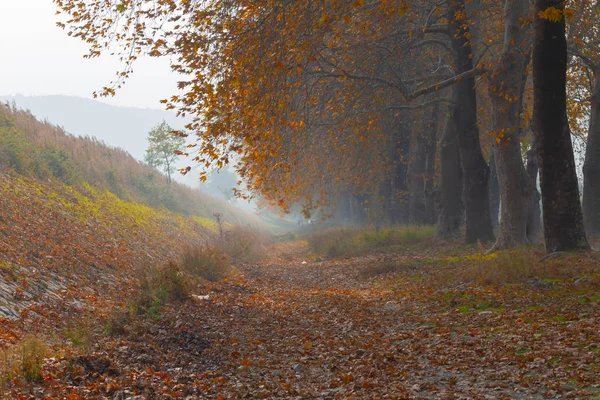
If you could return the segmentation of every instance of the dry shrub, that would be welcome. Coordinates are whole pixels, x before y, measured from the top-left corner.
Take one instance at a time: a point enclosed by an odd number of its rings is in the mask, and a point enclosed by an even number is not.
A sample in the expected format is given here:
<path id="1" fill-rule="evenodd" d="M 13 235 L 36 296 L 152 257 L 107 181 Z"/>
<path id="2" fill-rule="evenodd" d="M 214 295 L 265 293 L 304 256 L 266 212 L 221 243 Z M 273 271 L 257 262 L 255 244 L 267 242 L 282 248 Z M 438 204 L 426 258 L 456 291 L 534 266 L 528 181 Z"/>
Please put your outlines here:
<path id="1" fill-rule="evenodd" d="M 227 277 L 230 271 L 230 257 L 221 247 L 206 245 L 199 247 L 189 247 L 185 248 L 182 255 L 181 266 L 187 272 L 192 273 L 212 282 L 217 282 Z"/>
<path id="2" fill-rule="evenodd" d="M 114 309 L 108 316 L 105 322 L 105 332 L 110 336 L 125 334 L 128 330 L 128 326 L 134 322 L 136 317 L 143 316 L 158 319 L 161 315 L 161 309 L 167 302 L 176 301 L 182 302 L 189 298 L 189 286 L 186 275 L 178 265 L 171 262 L 165 266 L 150 268 L 140 272 L 139 280 L 140 284 L 134 294 L 127 300 L 127 309 L 119 308 Z"/>
<path id="3" fill-rule="evenodd" d="M 166 303 L 170 301 L 183 301 L 187 299 L 189 295 L 189 289 L 184 275 L 179 266 L 171 262 L 167 266 L 147 269 L 140 278 L 140 286 L 139 290 L 130 302 L 130 310 L 135 315 L 140 315 L 144 314 L 157 319 L 160 315 L 160 308 Z"/>
<path id="4" fill-rule="evenodd" d="M 47 350 L 45 343 L 34 336 L 27 336 L 21 343 L 19 347 L 20 355 L 21 357 L 20 372 L 27 381 L 36 382 L 43 380 L 42 371 L 43 363 Z"/>
<path id="5" fill-rule="evenodd" d="M 95 323 L 88 319 L 84 319 L 79 321 L 73 322 L 68 324 L 64 331 L 65 335 L 71 342 L 74 346 L 81 348 L 87 355 L 91 350 L 94 343 L 94 332 L 93 332 Z"/>
<path id="6" fill-rule="evenodd" d="M 236 261 L 249 262 L 256 262 L 264 257 L 265 249 L 264 244 L 267 239 L 265 234 L 250 226 L 245 226 L 237 224 L 225 232 L 222 243 L 220 245 L 227 254 Z"/>
<path id="7" fill-rule="evenodd" d="M 47 353 L 47 348 L 43 341 L 34 336 L 27 336 L 16 345 L 0 351 L 0 394 L 10 382 L 16 378 L 22 378 L 29 382 L 39 382 L 43 380 L 42 372 L 44 359 Z"/>
<path id="8" fill-rule="evenodd" d="M 18 355 L 15 347 L 11 347 L 0 351 L 0 394 L 3 394 L 3 390 L 18 374 Z"/>
<path id="9" fill-rule="evenodd" d="M 225 279 L 231 273 L 231 262 L 255 262 L 260 260 L 264 255 L 265 248 L 263 244 L 266 240 L 265 234 L 249 226 L 236 225 L 222 233 L 224 234 L 215 243 L 197 247 L 189 246 L 184 248 L 181 259 L 181 266 L 183 270 L 212 282 L 216 282 Z"/>
<path id="10" fill-rule="evenodd" d="M 127 326 L 132 322 L 132 316 L 130 312 L 122 311 L 124 310 L 117 309 L 112 312 L 108 317 L 105 323 L 105 331 L 107 335 L 112 336 L 122 335 L 127 333 Z"/>

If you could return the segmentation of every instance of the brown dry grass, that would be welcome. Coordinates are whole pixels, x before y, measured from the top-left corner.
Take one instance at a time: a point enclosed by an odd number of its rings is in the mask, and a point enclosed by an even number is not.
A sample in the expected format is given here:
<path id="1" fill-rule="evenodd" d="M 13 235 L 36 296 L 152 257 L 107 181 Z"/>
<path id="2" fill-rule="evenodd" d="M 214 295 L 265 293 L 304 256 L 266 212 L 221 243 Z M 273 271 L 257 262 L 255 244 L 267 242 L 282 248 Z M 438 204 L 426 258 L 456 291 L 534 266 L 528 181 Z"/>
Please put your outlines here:
<path id="1" fill-rule="evenodd" d="M 480 253 L 459 257 L 441 257 L 431 261 L 439 266 L 439 279 L 443 282 L 472 282 L 482 285 L 496 285 L 521 283 L 533 279 L 550 282 L 554 280 L 563 281 L 573 281 L 582 277 L 592 279 L 600 273 L 600 257 L 598 253 L 593 252 L 571 253 L 546 260 L 542 259 L 547 255 L 540 249 L 521 248 L 485 255 Z"/>

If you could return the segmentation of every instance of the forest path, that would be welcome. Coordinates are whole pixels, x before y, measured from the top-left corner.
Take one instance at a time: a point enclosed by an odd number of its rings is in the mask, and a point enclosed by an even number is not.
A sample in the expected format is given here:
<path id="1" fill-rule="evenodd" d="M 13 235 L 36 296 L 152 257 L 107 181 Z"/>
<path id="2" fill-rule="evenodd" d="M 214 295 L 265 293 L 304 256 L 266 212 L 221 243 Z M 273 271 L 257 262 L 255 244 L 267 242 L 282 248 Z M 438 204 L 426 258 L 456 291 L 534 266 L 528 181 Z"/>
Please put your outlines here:
<path id="1" fill-rule="evenodd" d="M 507 285 L 497 289 L 439 284 L 439 266 L 429 265 L 419 250 L 322 261 L 308 257 L 304 243 L 276 244 L 268 249 L 270 257 L 262 263 L 242 266 L 227 282 L 199 287 L 189 302 L 168 304 L 158 319 L 147 319 L 136 324 L 124 335 L 103 339 L 99 350 L 75 359 L 76 377 L 71 371 L 70 390 L 84 398 L 136 399 L 203 398 L 377 399 L 382 398 L 402 399 L 503 399 L 588 398 L 598 394 L 599 372 L 597 303 L 566 304 L 560 288 Z M 539 304 L 542 297 L 559 299 L 555 302 Z M 379 274 L 393 264 L 395 274 Z M 66 363 L 57 358 L 55 371 Z M 51 394 L 52 387 L 45 389 L 44 395 Z"/>

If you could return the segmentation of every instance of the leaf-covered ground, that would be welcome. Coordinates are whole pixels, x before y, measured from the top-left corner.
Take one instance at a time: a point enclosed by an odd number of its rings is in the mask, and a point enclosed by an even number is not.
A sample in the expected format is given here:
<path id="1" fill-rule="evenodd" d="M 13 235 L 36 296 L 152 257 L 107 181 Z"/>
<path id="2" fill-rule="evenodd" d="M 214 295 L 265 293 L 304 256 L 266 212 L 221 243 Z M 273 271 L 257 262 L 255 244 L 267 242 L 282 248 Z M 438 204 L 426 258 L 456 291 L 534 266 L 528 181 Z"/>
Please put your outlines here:
<path id="1" fill-rule="evenodd" d="M 121 200 L 111 193 L 97 190 L 88 185 L 78 190 L 55 181 L 49 182 L 26 178 L 16 174 L 0 173 L 0 349 L 13 343 L 27 333 L 46 332 L 56 328 L 72 315 L 78 316 L 85 308 L 106 307 L 105 302 L 122 299 L 136 279 L 137 269 L 163 264 L 178 257 L 183 244 L 200 244 L 212 235 L 198 223 L 167 211 L 159 211 L 146 206 Z"/>
<path id="2" fill-rule="evenodd" d="M 496 256 L 482 256 L 474 249 L 453 249 L 449 246 L 419 247 L 398 252 L 326 261 L 309 257 L 303 242 L 276 244 L 268 248 L 269 259 L 257 265 L 243 265 L 226 283 L 197 285 L 190 301 L 166 305 L 159 318 L 143 318 L 129 325 L 124 334 L 115 336 L 97 335 L 89 351 L 72 349 L 45 360 L 43 384 L 14 382 L 6 398 L 108 398 L 112 399 L 221 398 L 286 398 L 299 399 L 394 398 L 427 399 L 433 398 L 496 399 L 592 398 L 600 396 L 600 290 L 598 256 L 593 254 L 572 255 L 548 261 L 538 261 L 544 254 L 538 250 L 521 250 Z"/>

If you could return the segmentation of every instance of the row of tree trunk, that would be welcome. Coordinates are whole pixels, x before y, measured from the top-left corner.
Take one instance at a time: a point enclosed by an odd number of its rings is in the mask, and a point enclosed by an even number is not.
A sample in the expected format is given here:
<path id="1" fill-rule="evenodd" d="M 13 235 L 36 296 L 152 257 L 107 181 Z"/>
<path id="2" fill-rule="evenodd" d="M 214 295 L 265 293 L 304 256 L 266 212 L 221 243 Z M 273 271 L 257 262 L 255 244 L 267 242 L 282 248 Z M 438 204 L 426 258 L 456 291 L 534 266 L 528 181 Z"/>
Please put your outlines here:
<path id="1" fill-rule="evenodd" d="M 535 25 L 522 24 L 523 18 L 530 14 L 529 1 L 506 0 L 504 12 L 504 36 L 503 51 L 495 69 L 488 74 L 495 140 L 489 166 L 482 155 L 477 122 L 477 99 L 474 77 L 460 80 L 452 86 L 452 104 L 449 108 L 439 143 L 440 178 L 438 188 L 433 187 L 439 125 L 446 107 L 435 103 L 427 109 L 410 157 L 407 151 L 411 135 L 398 129 L 398 149 L 404 149 L 399 161 L 382 189 L 385 199 L 385 209 L 389 210 L 388 220 L 393 223 L 428 224 L 438 223 L 438 236 L 442 238 L 457 237 L 464 223 L 467 243 L 494 243 L 492 250 L 508 248 L 536 240 L 541 224 L 537 177 L 539 168 L 545 245 L 549 252 L 589 248 L 583 222 L 585 217 L 588 234 L 600 235 L 600 66 L 595 66 L 596 78 L 584 171 L 583 212 L 581 206 L 566 107 L 567 44 L 565 34 L 565 21 L 552 21 L 536 16 L 550 7 L 565 9 L 562 0 L 535 0 Z M 456 15 L 465 15 L 466 0 L 454 0 L 448 4 L 448 30 L 456 75 L 474 70 L 470 25 L 459 19 Z M 534 140 L 524 163 L 521 149 L 523 96 L 531 58 L 533 63 L 534 106 L 533 131 Z M 360 199 L 349 197 L 349 213 L 361 214 L 351 207 L 353 203 L 365 209 Z M 499 219 L 498 237 L 493 235 Z M 363 211 L 361 218 L 368 218 Z"/>

